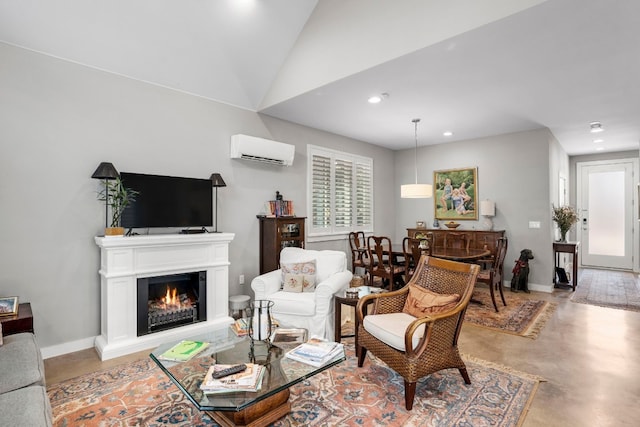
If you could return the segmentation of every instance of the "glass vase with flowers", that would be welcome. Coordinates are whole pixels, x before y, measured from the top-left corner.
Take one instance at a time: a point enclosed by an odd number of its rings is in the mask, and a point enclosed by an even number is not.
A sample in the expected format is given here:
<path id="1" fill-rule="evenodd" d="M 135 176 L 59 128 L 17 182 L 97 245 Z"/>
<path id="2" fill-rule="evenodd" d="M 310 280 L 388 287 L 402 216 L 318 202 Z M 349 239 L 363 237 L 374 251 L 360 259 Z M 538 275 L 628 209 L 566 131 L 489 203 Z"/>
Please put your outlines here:
<path id="1" fill-rule="evenodd" d="M 570 206 L 567 205 L 558 207 L 552 206 L 552 218 L 557 224 L 560 231 L 560 242 L 566 242 L 566 235 L 571 228 L 578 220 L 578 216 L 576 210 Z"/>

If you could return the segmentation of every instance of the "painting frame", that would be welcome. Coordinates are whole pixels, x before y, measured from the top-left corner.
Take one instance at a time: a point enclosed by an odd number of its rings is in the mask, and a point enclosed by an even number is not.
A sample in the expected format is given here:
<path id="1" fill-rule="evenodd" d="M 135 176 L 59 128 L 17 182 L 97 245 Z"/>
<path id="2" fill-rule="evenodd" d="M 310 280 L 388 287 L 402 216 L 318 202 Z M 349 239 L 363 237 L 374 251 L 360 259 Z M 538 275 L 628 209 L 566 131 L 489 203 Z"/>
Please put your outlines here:
<path id="1" fill-rule="evenodd" d="M 438 170 L 434 171 L 434 178 L 433 182 L 434 190 L 434 217 L 439 220 L 451 221 L 462 220 L 478 220 L 479 203 L 478 192 L 477 167 L 468 167 L 464 168 Z"/>
<path id="2" fill-rule="evenodd" d="M 12 297 L 0 297 L 0 317 L 13 316 L 17 315 L 18 311 L 18 296 Z"/>

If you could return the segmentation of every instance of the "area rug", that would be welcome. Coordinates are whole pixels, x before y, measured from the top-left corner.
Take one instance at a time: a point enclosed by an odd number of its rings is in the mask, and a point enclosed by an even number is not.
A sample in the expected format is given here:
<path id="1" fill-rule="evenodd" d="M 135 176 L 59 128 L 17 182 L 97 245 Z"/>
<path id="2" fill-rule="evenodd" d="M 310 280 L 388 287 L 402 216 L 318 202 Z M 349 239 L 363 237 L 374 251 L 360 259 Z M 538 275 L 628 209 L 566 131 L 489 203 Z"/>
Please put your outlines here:
<path id="1" fill-rule="evenodd" d="M 480 287 L 475 289 L 472 298 L 475 302 L 469 304 L 465 317 L 465 323 L 519 336 L 535 339 L 555 310 L 557 303 L 528 298 L 505 289 L 506 307 L 502 305 L 500 297 L 496 295 L 499 310 L 496 314 L 490 295 L 490 290 Z"/>
<path id="2" fill-rule="evenodd" d="M 406 411 L 404 407 L 404 387 L 402 378 L 374 357 L 368 357 L 363 368 L 358 368 L 354 354 L 353 339 L 349 339 L 346 347 L 347 361 L 291 387 L 292 412 L 275 423 L 274 427 L 313 426 L 516 426 L 521 424 L 542 378 L 516 371 L 468 356 L 464 356 L 471 379 L 472 385 L 465 384 L 457 369 L 447 369 L 424 378 L 418 383 L 413 411 Z M 150 360 L 145 359 L 95 373 L 85 375 L 48 387 L 56 427 L 127 426 L 154 426 L 167 425 L 183 427 L 217 426 L 208 416 L 199 412 Z"/>
<path id="3" fill-rule="evenodd" d="M 631 272 L 626 272 L 606 270 L 588 269 L 581 270 L 581 272 L 576 290 L 570 301 L 573 302 L 633 311 L 640 311 L 640 281 L 637 275 Z"/>

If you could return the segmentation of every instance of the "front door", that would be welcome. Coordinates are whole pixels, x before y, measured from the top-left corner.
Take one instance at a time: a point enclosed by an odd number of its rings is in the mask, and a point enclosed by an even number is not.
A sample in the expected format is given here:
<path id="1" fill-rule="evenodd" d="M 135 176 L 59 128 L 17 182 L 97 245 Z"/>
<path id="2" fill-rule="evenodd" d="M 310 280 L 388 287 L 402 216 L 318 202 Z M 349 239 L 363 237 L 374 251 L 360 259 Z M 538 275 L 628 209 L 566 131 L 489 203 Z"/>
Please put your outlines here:
<path id="1" fill-rule="evenodd" d="M 581 243 L 581 266 L 622 269 L 632 269 L 634 240 L 633 231 L 633 222 L 634 214 L 633 207 L 634 193 L 633 181 L 634 159 L 617 160 L 577 163 L 577 202 L 580 218 L 577 226 L 579 239 Z"/>

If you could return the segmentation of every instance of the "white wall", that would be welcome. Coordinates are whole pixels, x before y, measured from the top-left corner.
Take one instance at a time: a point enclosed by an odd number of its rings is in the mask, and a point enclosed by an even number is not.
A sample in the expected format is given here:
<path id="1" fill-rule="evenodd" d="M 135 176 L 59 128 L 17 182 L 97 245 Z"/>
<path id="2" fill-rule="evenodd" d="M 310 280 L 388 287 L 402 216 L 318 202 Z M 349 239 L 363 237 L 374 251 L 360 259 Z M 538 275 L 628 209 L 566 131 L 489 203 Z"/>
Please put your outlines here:
<path id="1" fill-rule="evenodd" d="M 226 105 L 107 73 L 0 43 L 0 211 L 0 296 L 19 296 L 20 301 L 31 302 L 38 341 L 43 346 L 57 346 L 60 351 L 86 345 L 100 331 L 99 268 L 99 251 L 92 238 L 104 229 L 104 205 L 95 199 L 100 182 L 89 177 L 101 161 L 110 161 L 121 171 L 207 178 L 215 171 L 221 174 L 228 186 L 219 190 L 219 211 L 218 230 L 237 234 L 230 247 L 230 295 L 250 292 L 250 281 L 258 272 L 258 223 L 256 216 L 265 201 L 274 197 L 276 189 L 294 202 L 298 215 L 305 216 L 306 178 L 306 145 L 310 143 L 373 157 L 376 170 L 375 178 L 376 224 L 382 232 L 393 233 L 395 207 L 390 202 L 394 193 L 393 176 L 394 154 L 389 150 L 268 117 Z M 284 168 L 229 159 L 229 139 L 236 132 L 288 142 L 297 146 L 293 167 Z M 246 285 L 237 285 L 239 274 L 245 274 Z M 346 248 L 343 240 L 325 245 Z"/>
<path id="2" fill-rule="evenodd" d="M 418 149 L 418 182 L 433 183 L 433 171 L 438 170 L 478 167 L 478 200 L 490 199 L 496 203 L 496 215 L 493 219 L 495 230 L 506 230 L 509 246 L 505 264 L 505 278 L 510 280 L 512 269 L 521 249 L 528 248 L 534 252 L 535 260 L 530 261 L 530 289 L 550 291 L 553 268 L 549 171 L 549 144 L 554 136 L 546 129 L 502 135 L 466 141 L 422 147 Z M 400 199 L 400 184 L 414 183 L 414 150 L 405 150 L 396 153 L 396 201 L 398 208 L 395 237 L 398 242 L 406 233 L 406 228 L 415 227 L 416 220 L 426 220 L 428 227 L 432 225 L 434 217 L 434 199 Z M 460 229 L 481 229 L 478 221 L 461 221 Z M 540 221 L 541 229 L 528 229 L 528 221 Z"/>

